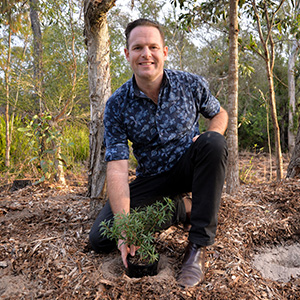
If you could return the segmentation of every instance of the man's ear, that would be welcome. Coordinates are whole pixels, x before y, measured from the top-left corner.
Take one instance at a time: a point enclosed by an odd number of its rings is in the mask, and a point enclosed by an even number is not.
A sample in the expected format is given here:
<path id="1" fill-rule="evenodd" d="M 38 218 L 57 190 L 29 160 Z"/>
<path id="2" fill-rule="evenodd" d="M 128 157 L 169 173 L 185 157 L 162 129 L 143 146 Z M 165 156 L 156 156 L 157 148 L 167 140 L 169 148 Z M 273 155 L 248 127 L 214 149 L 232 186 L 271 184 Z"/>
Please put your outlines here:
<path id="1" fill-rule="evenodd" d="M 164 60 L 166 60 L 168 55 L 168 48 L 166 45 L 163 50 L 164 56 Z"/>
<path id="2" fill-rule="evenodd" d="M 129 60 L 129 50 L 125 48 L 124 49 L 125 56 L 127 60 L 128 62 Z"/>

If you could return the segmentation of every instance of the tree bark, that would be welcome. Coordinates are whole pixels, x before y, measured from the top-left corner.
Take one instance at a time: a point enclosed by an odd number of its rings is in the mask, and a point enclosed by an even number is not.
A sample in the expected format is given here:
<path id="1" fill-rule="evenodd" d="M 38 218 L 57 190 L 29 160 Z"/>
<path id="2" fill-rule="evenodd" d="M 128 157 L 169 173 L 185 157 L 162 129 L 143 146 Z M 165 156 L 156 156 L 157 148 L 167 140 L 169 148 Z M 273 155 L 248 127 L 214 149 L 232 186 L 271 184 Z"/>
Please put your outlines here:
<path id="1" fill-rule="evenodd" d="M 43 112 L 42 99 L 42 43 L 42 35 L 41 31 L 39 18 L 38 13 L 38 0 L 30 0 L 30 14 L 31 26 L 33 34 L 33 45 L 34 51 L 33 55 L 34 63 L 34 71 L 35 91 L 34 98 L 38 108 L 37 113 Z"/>
<path id="2" fill-rule="evenodd" d="M 294 150 L 287 170 L 287 177 L 290 178 L 300 177 L 300 117 L 299 119 L 299 125 L 297 134 L 296 139 Z"/>
<path id="3" fill-rule="evenodd" d="M 77 61 L 75 51 L 75 37 L 74 28 L 73 23 L 74 25 L 73 12 L 73 2 L 69 0 L 70 12 L 70 24 L 72 35 L 72 41 L 71 45 L 72 53 L 72 59 L 73 63 L 72 68 L 73 75 L 72 76 L 72 87 L 71 92 L 64 106 L 58 114 L 52 119 L 51 126 L 54 127 L 58 127 L 58 122 L 64 119 L 67 113 L 67 109 L 72 110 L 74 100 L 76 96 L 77 71 Z M 57 172 L 56 179 L 61 185 L 66 185 L 66 182 L 63 162 L 61 154 L 61 147 L 56 145 L 53 146 L 57 149 L 57 158 L 55 161 L 55 167 Z"/>
<path id="4" fill-rule="evenodd" d="M 238 30 L 238 0 L 230 0 L 230 13 L 229 17 L 230 21 L 229 28 L 229 63 L 228 86 L 229 90 L 228 107 L 229 120 L 227 136 L 228 146 L 228 164 L 226 180 L 226 191 L 228 194 L 232 194 L 238 189 L 239 185 L 239 170 L 238 147 L 238 131 L 237 127 L 238 119 Z"/>
<path id="5" fill-rule="evenodd" d="M 105 194 L 104 190 L 106 175 L 106 164 L 104 160 L 105 148 L 103 143 L 104 135 L 104 130 L 103 119 L 105 104 L 111 93 L 110 63 L 109 59 L 110 45 L 107 21 L 107 13 L 114 4 L 116 0 L 106 0 L 102 1 L 94 0 L 86 0 L 84 4 L 84 11 L 85 27 L 84 32 L 86 39 L 88 62 L 89 93 L 91 118 L 90 123 L 90 152 L 88 190 L 88 195 L 91 199 L 90 207 L 92 219 L 95 216 L 101 207 L 100 199 Z"/>
<path id="6" fill-rule="evenodd" d="M 295 146 L 295 138 L 294 121 L 296 103 L 295 90 L 295 62 L 298 51 L 300 46 L 299 41 L 295 40 L 292 47 L 288 62 L 288 84 L 289 106 L 289 115 L 288 136 L 288 141 L 289 153 L 292 154 Z"/>
<path id="7" fill-rule="evenodd" d="M 275 47 L 272 35 L 272 31 L 274 24 L 274 20 L 275 16 L 283 4 L 284 0 L 281 1 L 276 10 L 270 18 L 268 10 L 267 3 L 263 0 L 264 15 L 266 23 L 268 30 L 265 34 L 265 38 L 262 30 L 260 18 L 257 8 L 255 0 L 253 0 L 252 5 L 254 10 L 257 23 L 258 31 L 261 43 L 263 47 L 264 54 L 260 54 L 263 58 L 266 64 L 267 77 L 268 81 L 269 89 L 269 101 L 271 110 L 271 114 L 274 132 L 275 144 L 276 168 L 277 180 L 281 180 L 283 177 L 283 166 L 281 146 L 280 139 L 280 130 L 277 117 L 277 112 L 275 94 L 274 88 L 273 71 L 275 59 Z"/>
<path id="8" fill-rule="evenodd" d="M 273 78 L 273 74 L 267 61 L 266 60 L 267 68 L 267 73 L 269 86 L 270 100 L 271 115 L 272 119 L 274 133 L 275 143 L 276 168 L 277 180 L 281 180 L 283 177 L 283 164 L 281 147 L 280 136 L 280 130 L 277 117 L 277 112 L 275 95 Z"/>
<path id="9" fill-rule="evenodd" d="M 11 60 L 11 40 L 12 34 L 10 25 L 9 24 L 8 47 L 8 52 L 5 71 L 5 81 L 6 97 L 5 116 L 6 134 L 6 138 L 5 159 L 5 166 L 8 167 L 10 166 L 10 160 L 11 136 L 10 132 L 11 132 L 13 124 L 12 123 L 11 125 L 9 112 L 10 108 L 10 88 L 9 90 L 10 81 L 9 77 Z M 9 21 L 11 21 L 10 16 L 9 17 Z"/>

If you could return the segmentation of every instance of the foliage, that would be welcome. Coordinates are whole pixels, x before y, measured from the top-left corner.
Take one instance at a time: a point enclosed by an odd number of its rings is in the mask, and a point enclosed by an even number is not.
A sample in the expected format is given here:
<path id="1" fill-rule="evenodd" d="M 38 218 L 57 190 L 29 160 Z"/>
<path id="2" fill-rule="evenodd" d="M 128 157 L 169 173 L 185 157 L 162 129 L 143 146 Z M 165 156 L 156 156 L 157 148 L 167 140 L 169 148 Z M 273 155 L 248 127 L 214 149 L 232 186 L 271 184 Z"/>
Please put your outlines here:
<path id="1" fill-rule="evenodd" d="M 165 64 L 167 68 L 180 69 L 204 76 L 208 81 L 213 94 L 217 96 L 222 105 L 226 108 L 228 94 L 227 90 L 228 56 L 228 1 L 171 0 L 178 7 L 170 6 L 169 2 L 159 0 L 151 1 L 144 0 L 134 3 L 134 8 L 130 7 L 134 2 L 116 2 L 116 6 L 109 12 L 108 18 L 111 46 L 111 74 L 113 91 L 131 77 L 132 73 L 123 53 L 125 42 L 124 32 L 127 23 L 137 17 L 148 17 L 159 21 L 164 27 L 166 42 L 169 48 L 169 57 Z M 74 143 L 70 146 L 61 149 L 70 164 L 85 162 L 88 156 L 88 136 L 89 102 L 88 79 L 86 59 L 86 48 L 83 34 L 82 1 L 52 0 L 40 0 L 37 5 L 41 24 L 43 48 L 43 94 L 42 99 L 45 104 L 45 111 L 56 117 L 66 106 L 64 122 L 60 118 L 60 133 Z M 9 93 L 10 115 L 16 114 L 16 120 L 11 121 L 13 128 L 21 127 L 26 114 L 31 119 L 37 109 L 34 96 L 33 51 L 33 43 L 29 14 L 29 1 L 5 1 L 0 4 L 0 132 L 0 169 L 4 171 L 5 124 L 2 118 L 6 102 L 6 90 L 4 74 L 7 69 L 9 31 L 12 35 L 11 62 L 9 68 Z M 253 9 L 250 1 L 239 1 L 240 8 L 239 55 L 239 149 L 251 149 L 255 144 L 268 150 L 266 124 L 268 116 L 267 111 L 268 106 L 259 91 L 267 98 L 269 91 L 266 80 L 266 72 L 261 60 L 251 50 L 259 48 L 257 29 L 253 21 Z M 294 1 L 285 1 L 283 10 L 279 12 L 274 21 L 276 52 L 276 63 L 274 69 L 274 79 L 282 146 L 286 151 L 288 117 L 287 64 L 291 42 L 298 38 L 300 33 L 299 27 L 300 21 L 299 6 L 290 6 Z M 27 147 L 30 138 L 19 131 L 12 131 L 11 158 L 11 171 L 19 173 L 37 166 L 24 165 L 25 161 L 32 159 L 33 151 Z M 297 110 L 295 115 L 294 130 L 298 129 L 299 101 L 299 58 L 295 65 Z M 200 124 L 201 131 L 205 130 L 205 121 L 201 117 Z M 263 1 L 256 1 L 261 11 Z M 263 20 L 262 25 L 265 33 L 267 28 Z M 134 166 L 135 161 L 131 154 L 130 159 Z M 278 5 L 274 0 L 267 3 Z"/>
<path id="2" fill-rule="evenodd" d="M 76 114 L 80 114 L 83 106 L 87 111 L 88 105 L 88 84 L 87 65 L 83 54 L 84 44 L 82 33 L 82 28 L 78 25 L 74 24 L 74 28 L 73 32 L 64 28 L 66 20 L 61 20 L 58 22 L 53 24 L 49 27 L 45 28 L 43 37 L 44 49 L 43 53 L 44 59 L 47 63 L 43 67 L 45 75 L 44 76 L 44 101 L 47 105 L 48 110 L 57 115 L 74 94 L 75 97 L 75 101 L 70 103 L 68 112 L 76 109 Z M 73 38 L 75 39 L 74 50 L 74 57 L 70 50 L 72 47 L 71 42 Z"/>
<path id="3" fill-rule="evenodd" d="M 68 158 L 69 166 L 75 163 L 79 163 L 87 161 L 89 154 L 89 130 L 88 125 L 72 121 L 73 122 L 68 122 L 63 126 L 63 130 L 62 134 L 64 139 L 69 142 L 68 147 L 64 147 L 61 149 L 64 156 Z"/>
<path id="4" fill-rule="evenodd" d="M 151 205 L 141 208 L 132 209 L 130 214 L 120 213 L 114 216 L 113 220 L 100 222 L 100 230 L 101 234 L 108 237 L 109 239 L 119 241 L 117 240 L 123 239 L 125 244 L 138 246 L 137 254 L 141 260 L 149 260 L 149 263 L 153 263 L 156 260 L 158 260 L 158 254 L 155 250 L 154 241 L 154 234 L 157 229 L 162 227 L 163 224 L 171 219 L 174 209 L 174 205 L 172 200 L 168 198 L 164 198 L 164 202 L 158 201 Z"/>
<path id="5" fill-rule="evenodd" d="M 18 131 L 23 132 L 26 136 L 30 138 L 28 145 L 31 152 L 31 158 L 28 163 L 37 163 L 36 168 L 42 171 L 42 176 L 38 182 L 42 182 L 46 179 L 50 179 L 54 177 L 57 173 L 56 165 L 57 161 L 62 161 L 66 166 L 67 162 L 67 158 L 61 153 L 60 148 L 66 147 L 70 145 L 68 140 L 64 139 L 60 131 L 51 124 L 52 117 L 47 113 L 40 115 L 35 115 L 32 119 L 27 121 L 27 126 L 25 127 L 18 128 Z"/>
<path id="6" fill-rule="evenodd" d="M 11 151 L 11 155 L 12 159 L 11 164 L 15 170 L 20 170 L 28 154 L 26 145 L 29 141 L 27 137 L 21 132 L 17 131 L 13 131 L 12 138 Z M 5 148 L 6 141 L 5 137 L 6 127 L 4 117 L 0 116 L 0 169 L 2 172 L 5 168 L 4 166 Z M 23 125 L 21 117 L 18 114 L 14 119 L 14 124 L 9 124 L 15 127 L 19 127 Z"/>
<path id="7" fill-rule="evenodd" d="M 13 131 L 11 149 L 11 166 L 8 170 L 4 165 L 5 149 L 5 119 L 0 115 L 0 169 L 2 173 L 5 169 L 10 176 L 20 178 L 42 176 L 38 174 L 42 171 L 37 159 L 30 162 L 36 154 L 30 146 L 34 137 L 26 135 L 26 133 L 21 130 L 17 130 Z M 81 170 L 82 165 L 86 163 L 89 155 L 89 130 L 86 123 L 77 122 L 71 121 L 73 122 L 66 122 L 62 127 L 62 136 L 65 142 L 61 149 L 62 154 L 67 162 L 67 167 L 73 172 L 77 172 L 78 166 Z M 15 115 L 13 127 L 18 128 L 23 128 L 28 125 L 29 120 L 20 117 L 20 115 Z"/>
<path id="8" fill-rule="evenodd" d="M 135 169 L 136 168 L 138 164 L 136 159 L 133 153 L 132 142 L 128 140 L 129 152 L 129 167 L 133 169 Z"/>
<path id="9" fill-rule="evenodd" d="M 253 160 L 252 162 L 253 157 L 253 155 L 247 165 L 243 165 L 241 170 L 240 171 L 240 180 L 244 183 L 251 183 L 252 179 L 252 175 L 251 173 L 253 166 Z"/>
<path id="10" fill-rule="evenodd" d="M 241 149 L 245 149 L 250 150 L 254 144 L 258 144 L 261 147 L 268 149 L 267 139 L 267 135 L 266 116 L 265 106 L 261 105 L 262 106 L 257 106 L 257 110 L 255 115 L 252 114 L 255 112 L 249 112 L 244 115 L 240 115 L 238 120 L 239 124 L 238 132 L 239 134 L 239 145 Z"/>
<path id="11" fill-rule="evenodd" d="M 89 111 L 88 83 L 84 39 L 82 32 L 82 24 L 83 20 L 79 18 L 80 14 L 80 1 L 71 0 L 47 1 L 41 0 L 36 2 L 38 12 L 41 23 L 43 48 L 43 95 L 39 95 L 45 104 L 45 111 L 54 116 L 60 116 L 56 119 L 61 122 L 63 118 L 71 120 L 88 119 Z M 34 86 L 36 85 L 32 67 L 33 63 L 34 51 L 29 14 L 30 10 L 29 2 L 14 0 L 0 4 L 0 50 L 2 54 L 0 58 L 0 113 L 4 112 L 6 103 L 6 82 L 3 74 L 8 70 L 9 96 L 9 114 L 11 118 L 11 128 L 24 126 L 23 121 L 26 114 L 31 121 L 33 116 L 38 110 Z M 11 168 L 7 169 L 7 173 L 17 173 L 24 176 L 31 176 L 33 171 L 36 178 L 38 172 L 43 174 L 42 179 L 55 170 L 52 159 L 44 165 L 42 158 L 38 164 L 38 159 L 32 159 L 38 155 L 33 148 L 28 147 L 33 139 L 20 131 L 12 131 L 11 150 Z M 68 152 L 68 147 L 63 148 L 61 160 L 66 161 L 70 152 L 69 162 L 73 157 L 76 161 L 80 159 L 86 160 L 88 149 L 86 140 L 82 138 L 83 144 L 79 142 L 72 147 L 72 151 Z M 2 151 L 5 147 L 5 131 L 2 124 L 0 130 Z M 9 32 L 11 32 L 11 41 L 12 46 L 10 60 L 8 60 L 9 54 Z M 61 133 L 65 128 L 56 126 L 51 129 Z M 19 122 L 12 119 L 15 114 L 20 116 Z M 3 161 L 1 156 L 0 164 L 1 170 Z M 58 144 L 59 147 L 64 147 L 64 144 Z M 52 143 L 58 142 L 53 139 Z M 77 134 L 75 130 L 73 137 Z M 68 144 L 65 138 L 64 143 Z M 51 152 L 46 155 L 51 156 Z M 10 61 L 10 65 L 6 64 Z"/>
<path id="12" fill-rule="evenodd" d="M 111 37 L 113 37 L 113 41 L 110 46 L 110 56 L 111 64 L 110 68 L 111 74 L 111 88 L 113 92 L 125 82 L 132 77 L 132 72 L 129 65 L 126 60 L 124 55 L 123 50 L 125 46 L 125 38 L 124 34 L 126 25 L 130 21 L 127 14 L 123 13 L 120 9 L 116 8 L 111 10 L 108 16 L 109 24 L 109 32 Z"/>

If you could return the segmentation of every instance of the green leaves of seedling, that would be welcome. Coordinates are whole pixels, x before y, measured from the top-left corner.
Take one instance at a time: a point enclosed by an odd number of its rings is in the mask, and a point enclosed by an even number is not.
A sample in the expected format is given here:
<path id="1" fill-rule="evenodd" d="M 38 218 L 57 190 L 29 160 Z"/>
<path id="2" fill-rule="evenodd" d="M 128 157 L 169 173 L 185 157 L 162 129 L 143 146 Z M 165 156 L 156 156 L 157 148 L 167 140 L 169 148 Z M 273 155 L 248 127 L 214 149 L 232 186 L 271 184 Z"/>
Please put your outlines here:
<path id="1" fill-rule="evenodd" d="M 163 201 L 158 201 L 151 205 L 141 208 L 132 209 L 130 214 L 120 213 L 114 216 L 113 220 L 100 222 L 100 230 L 101 234 L 112 240 L 118 241 L 123 238 L 128 245 L 134 245 L 138 247 L 137 253 L 140 257 L 141 260 L 149 260 L 149 263 L 153 263 L 156 260 L 158 260 L 158 254 L 155 250 L 154 241 L 154 233 L 162 227 L 164 223 L 168 222 L 172 217 L 174 210 L 174 204 L 172 200 L 168 198 L 164 198 Z"/>

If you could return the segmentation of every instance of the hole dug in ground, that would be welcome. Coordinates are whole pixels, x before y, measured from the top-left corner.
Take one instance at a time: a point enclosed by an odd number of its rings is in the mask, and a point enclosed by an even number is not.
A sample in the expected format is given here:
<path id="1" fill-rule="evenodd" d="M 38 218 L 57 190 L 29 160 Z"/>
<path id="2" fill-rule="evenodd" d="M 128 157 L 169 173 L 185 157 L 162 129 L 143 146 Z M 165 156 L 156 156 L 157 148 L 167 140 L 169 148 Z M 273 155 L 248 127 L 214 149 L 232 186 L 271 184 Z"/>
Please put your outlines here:
<path id="1" fill-rule="evenodd" d="M 140 281 L 140 279 L 138 278 L 132 278 L 128 277 L 125 273 L 125 269 L 122 262 L 121 258 L 119 256 L 115 258 L 109 258 L 104 261 L 101 267 L 102 271 L 101 269 L 102 274 L 104 274 L 104 278 L 108 280 L 114 280 L 121 277 L 126 278 L 126 280 L 134 282 L 135 281 Z M 163 255 L 162 254 L 159 261 L 158 270 L 158 274 L 155 276 L 148 277 L 148 280 L 153 282 L 158 281 L 165 279 L 167 280 L 174 279 L 175 274 L 171 264 L 167 256 Z"/>
<path id="2" fill-rule="evenodd" d="M 286 245 L 282 245 L 271 248 L 264 247 L 260 249 L 253 259 L 253 264 L 256 269 L 261 272 L 262 276 L 276 281 L 283 282 L 287 282 L 293 278 L 300 278 L 300 244 L 296 243 L 297 244 Z"/>

